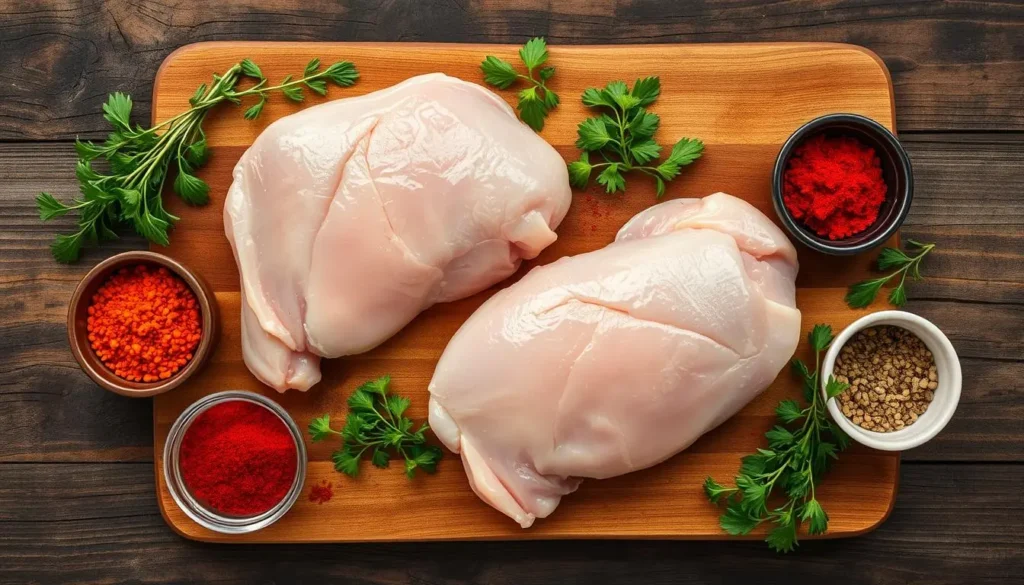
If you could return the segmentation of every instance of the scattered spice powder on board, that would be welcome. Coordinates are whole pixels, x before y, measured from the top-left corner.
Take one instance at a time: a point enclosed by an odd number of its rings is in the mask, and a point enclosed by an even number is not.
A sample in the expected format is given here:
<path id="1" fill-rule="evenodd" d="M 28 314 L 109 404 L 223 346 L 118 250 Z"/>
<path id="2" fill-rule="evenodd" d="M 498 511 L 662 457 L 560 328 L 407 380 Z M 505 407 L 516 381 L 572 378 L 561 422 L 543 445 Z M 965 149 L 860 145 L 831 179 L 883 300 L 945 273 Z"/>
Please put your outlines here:
<path id="1" fill-rule="evenodd" d="M 297 474 L 297 450 L 293 436 L 280 418 L 264 406 L 245 400 L 233 400 L 214 405 L 199 415 L 191 424 L 183 437 L 179 452 L 179 467 L 185 484 L 193 496 L 205 506 L 224 515 L 244 517 L 255 516 L 271 509 L 286 496 Z"/>
<path id="2" fill-rule="evenodd" d="M 137 382 L 154 382 L 170 378 L 190 361 L 202 335 L 198 305 L 195 295 L 181 279 L 163 267 L 155 268 L 145 264 L 140 264 L 132 268 L 122 268 L 112 275 L 93 296 L 88 311 L 87 328 L 90 345 L 103 364 L 121 378 Z"/>
<path id="3" fill-rule="evenodd" d="M 783 199 L 786 207 L 793 216 L 819 235 L 835 241 L 866 231 L 876 220 L 887 191 L 879 159 L 874 149 L 851 137 L 827 137 L 822 134 L 810 138 L 795 148 L 784 175 L 783 186 Z"/>
<path id="4" fill-rule="evenodd" d="M 321 483 L 312 486 L 309 496 L 309 500 L 318 504 L 322 504 L 332 499 L 333 495 L 333 487 L 331 483 L 324 479 Z"/>
<path id="5" fill-rule="evenodd" d="M 938 376 L 933 354 L 917 336 L 905 329 L 893 326 L 879 326 L 859 332 L 846 343 L 837 357 L 833 373 L 838 381 L 850 384 L 850 388 L 838 397 L 843 415 L 862 428 L 878 432 L 894 432 L 913 424 L 927 409 L 938 386 Z"/>

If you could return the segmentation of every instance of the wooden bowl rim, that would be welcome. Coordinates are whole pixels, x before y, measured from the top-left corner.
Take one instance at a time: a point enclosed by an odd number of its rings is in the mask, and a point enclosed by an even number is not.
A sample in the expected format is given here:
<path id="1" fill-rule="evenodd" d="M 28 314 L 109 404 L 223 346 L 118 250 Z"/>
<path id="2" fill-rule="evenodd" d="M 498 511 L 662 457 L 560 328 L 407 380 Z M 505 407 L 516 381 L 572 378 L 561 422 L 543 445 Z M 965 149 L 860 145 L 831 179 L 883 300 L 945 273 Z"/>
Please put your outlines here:
<path id="1" fill-rule="evenodd" d="M 70 348 L 76 360 L 82 369 L 92 380 L 105 389 L 129 397 L 149 397 L 166 392 L 182 384 L 202 367 L 212 351 L 216 334 L 217 319 L 215 314 L 217 306 L 209 286 L 201 276 L 183 264 L 165 255 L 149 251 L 130 251 L 115 255 L 97 264 L 85 275 L 76 288 L 69 303 L 67 321 L 67 332 Z M 79 336 L 78 312 L 81 305 L 90 301 L 85 294 L 98 280 L 107 278 L 113 271 L 125 265 L 142 263 L 155 264 L 166 268 L 182 279 L 197 298 L 200 306 L 203 329 L 199 344 L 193 353 L 193 357 L 184 368 L 164 381 L 147 383 L 130 382 L 121 378 L 105 367 L 95 354 L 84 336 Z"/>

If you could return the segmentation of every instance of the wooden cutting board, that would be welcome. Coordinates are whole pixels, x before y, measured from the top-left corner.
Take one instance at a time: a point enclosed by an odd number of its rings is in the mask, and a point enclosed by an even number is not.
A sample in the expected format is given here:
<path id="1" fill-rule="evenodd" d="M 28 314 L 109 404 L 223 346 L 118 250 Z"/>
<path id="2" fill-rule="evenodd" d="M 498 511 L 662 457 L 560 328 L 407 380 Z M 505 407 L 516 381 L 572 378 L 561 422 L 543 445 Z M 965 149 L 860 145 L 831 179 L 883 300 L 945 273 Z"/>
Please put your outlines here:
<path id="1" fill-rule="evenodd" d="M 244 121 L 239 108 L 223 107 L 205 123 L 213 156 L 200 175 L 211 185 L 212 204 L 192 209 L 169 195 L 168 209 L 182 218 L 164 252 L 197 270 L 213 285 L 221 311 L 221 339 L 207 367 L 188 384 L 154 399 L 155 463 L 160 508 L 169 525 L 186 538 L 209 541 L 296 542 L 575 538 L 724 538 L 717 522 L 719 511 L 705 500 L 700 485 L 707 474 L 726 482 L 736 474 L 740 457 L 765 444 L 762 434 L 774 423 L 773 407 L 783 398 L 799 396 L 799 385 L 787 369 L 757 400 L 683 453 L 654 468 L 603 481 L 586 481 L 548 518 L 525 530 L 478 499 L 468 486 L 459 458 L 447 452 L 436 475 L 408 480 L 397 465 L 382 471 L 366 465 L 355 480 L 335 472 L 329 459 L 334 443 L 308 444 L 310 459 L 303 496 L 283 520 L 255 534 L 231 537 L 208 531 L 188 519 L 172 501 L 162 476 L 162 452 L 170 425 L 189 404 L 209 393 L 229 389 L 255 390 L 278 400 L 303 428 L 320 413 L 343 418 L 346 398 L 361 382 L 390 372 L 395 390 L 412 398 L 409 416 L 425 420 L 429 381 L 438 358 L 456 329 L 494 290 L 428 310 L 388 342 L 368 354 L 323 362 L 323 381 L 311 391 L 279 394 L 258 382 L 241 362 L 238 275 L 222 226 L 222 206 L 235 162 L 267 124 L 310 104 L 368 93 L 420 74 L 439 71 L 473 82 L 483 82 L 478 64 L 490 53 L 517 63 L 517 47 L 493 45 L 226 42 L 191 45 L 172 53 L 156 75 L 152 121 L 160 122 L 186 109 L 194 89 L 244 57 L 251 57 L 273 81 L 302 71 L 309 58 L 355 61 L 362 75 L 357 85 L 347 89 L 332 87 L 327 98 L 315 97 L 298 106 L 275 94 L 258 121 Z M 578 99 L 584 88 L 650 75 L 660 75 L 663 93 L 652 109 L 663 119 L 658 141 L 667 146 L 682 136 L 702 138 L 706 154 L 668 186 L 667 197 L 700 197 L 720 190 L 744 198 L 774 219 L 770 198 L 771 169 L 781 144 L 799 125 L 819 115 L 836 112 L 860 113 L 894 129 L 893 93 L 888 72 L 878 57 L 863 48 L 836 44 L 740 44 L 576 47 L 554 47 L 549 62 L 558 69 L 551 85 L 563 103 L 549 118 L 542 135 L 568 160 L 576 158 L 575 127 L 588 113 Z M 895 496 L 900 456 L 856 447 L 844 454 L 818 493 L 831 518 L 828 537 L 852 536 L 875 528 L 889 515 Z M 656 202 L 653 184 L 631 177 L 627 195 L 606 196 L 597 188 L 575 194 L 574 204 L 558 231 L 560 238 L 531 265 L 604 247 L 629 217 Z M 865 312 L 848 309 L 843 302 L 844 287 L 868 275 L 872 257 L 833 258 L 801 248 L 797 300 L 806 333 L 815 323 L 830 323 L 838 331 Z M 312 503 L 307 495 L 312 484 L 331 482 L 335 496 L 325 504 Z M 499 93 L 514 105 L 513 91 Z M 808 357 L 804 341 L 797 354 Z"/>

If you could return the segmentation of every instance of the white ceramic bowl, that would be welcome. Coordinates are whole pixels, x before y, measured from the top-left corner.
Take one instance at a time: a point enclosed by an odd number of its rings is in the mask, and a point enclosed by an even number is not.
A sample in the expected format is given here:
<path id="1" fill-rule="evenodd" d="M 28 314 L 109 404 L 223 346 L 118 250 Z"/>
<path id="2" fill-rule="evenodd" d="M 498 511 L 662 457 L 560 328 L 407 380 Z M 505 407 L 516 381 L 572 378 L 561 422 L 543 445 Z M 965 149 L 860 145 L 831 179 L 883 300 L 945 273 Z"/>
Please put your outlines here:
<path id="1" fill-rule="evenodd" d="M 860 331 L 871 327 L 885 325 L 897 326 L 907 330 L 919 337 L 933 354 L 937 368 L 938 383 L 933 400 L 925 412 L 917 421 L 901 430 L 888 433 L 882 433 L 864 429 L 855 424 L 844 416 L 836 398 L 829 400 L 827 406 L 832 418 L 853 440 L 872 448 L 888 451 L 900 451 L 917 447 L 937 435 L 946 425 L 954 414 L 961 395 L 962 375 L 958 357 L 950 341 L 934 324 L 919 316 L 903 311 L 881 311 L 866 316 L 856 321 L 846 328 L 835 338 L 826 355 L 822 368 L 822 393 L 825 384 L 831 374 L 840 351 L 853 335 Z"/>

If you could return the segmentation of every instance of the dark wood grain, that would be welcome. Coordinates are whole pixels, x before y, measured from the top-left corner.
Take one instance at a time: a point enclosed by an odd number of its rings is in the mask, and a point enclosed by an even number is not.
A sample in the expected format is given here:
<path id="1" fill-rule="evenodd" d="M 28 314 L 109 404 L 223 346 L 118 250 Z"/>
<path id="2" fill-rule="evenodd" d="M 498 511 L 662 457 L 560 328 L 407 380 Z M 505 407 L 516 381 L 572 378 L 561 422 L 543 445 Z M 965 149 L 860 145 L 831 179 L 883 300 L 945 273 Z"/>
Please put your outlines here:
<path id="1" fill-rule="evenodd" d="M 189 42 L 239 39 L 256 40 L 521 42 L 534 35 L 545 35 L 551 43 L 573 44 L 792 41 L 839 41 L 869 46 L 887 62 L 898 94 L 898 119 L 903 130 L 1024 130 L 1024 37 L 1020 30 L 1024 9 L 1020 2 L 827 0 L 797 0 L 767 3 L 760 0 L 677 2 L 669 0 L 568 0 L 556 1 L 441 0 L 320 2 L 229 0 L 204 3 L 202 10 L 183 10 L 162 1 L 49 0 L 45 1 L 0 0 L 0 49 L 5 57 L 0 76 L 0 139 L 53 139 L 107 133 L 99 109 L 107 93 L 117 89 L 135 95 L 141 114 L 148 120 L 149 87 L 159 63 L 174 49 Z"/>
<path id="2" fill-rule="evenodd" d="M 314 545 L 260 547 L 209 545 L 184 541 L 166 528 L 155 504 L 152 469 L 146 464 L 24 464 L 0 466 L 0 583 L 73 583 L 79 584 L 216 582 L 221 584 L 324 583 L 407 585 L 472 583 L 529 585 L 546 583 L 637 584 L 663 583 L 686 584 L 731 583 L 790 584 L 807 582 L 832 583 L 1008 585 L 1021 582 L 1020 568 L 1024 565 L 1024 534 L 1014 528 L 1024 523 L 1024 501 L 1019 496 L 1019 486 L 1024 480 L 1024 465 L 921 464 L 905 466 L 900 494 L 890 520 L 866 538 L 805 542 L 798 552 L 784 558 L 770 552 L 759 542 L 588 541 L 436 544 Z"/>
<path id="3" fill-rule="evenodd" d="M 1024 50 L 1024 4 L 1013 1 L 794 0 L 769 3 L 751 0 L 676 2 L 669 0 L 452 0 L 323 2 L 228 0 L 203 5 L 145 0 L 0 0 L 0 142 L 0 184 L 0 583 L 172 583 L 218 581 L 233 583 L 341 582 L 346 583 L 769 583 L 988 584 L 1024 583 L 1020 486 L 1024 478 L 1024 410 L 1021 307 L 1024 301 Z M 98 389 L 76 368 L 64 341 L 64 310 L 72 288 L 86 268 L 112 252 L 144 246 L 134 236 L 88 256 L 76 267 L 55 266 L 45 249 L 58 225 L 39 224 L 30 197 L 44 188 L 67 198 L 74 194 L 72 137 L 105 135 L 100 105 L 111 90 L 132 92 L 139 121 L 148 119 L 152 77 L 167 53 L 188 42 L 226 39 L 514 42 L 545 34 L 554 43 L 720 42 L 803 40 L 862 43 L 883 57 L 894 78 L 899 126 L 915 164 L 918 192 L 904 235 L 940 243 L 926 267 L 927 280 L 912 287 L 910 309 L 940 323 L 961 353 L 966 385 L 959 410 L 946 430 L 926 446 L 905 454 L 899 495 L 893 515 L 878 531 L 854 540 L 806 543 L 796 556 L 776 557 L 758 543 L 586 542 L 406 546 L 230 547 L 197 545 L 174 536 L 159 517 L 154 494 L 149 401 L 116 397 Z"/>

